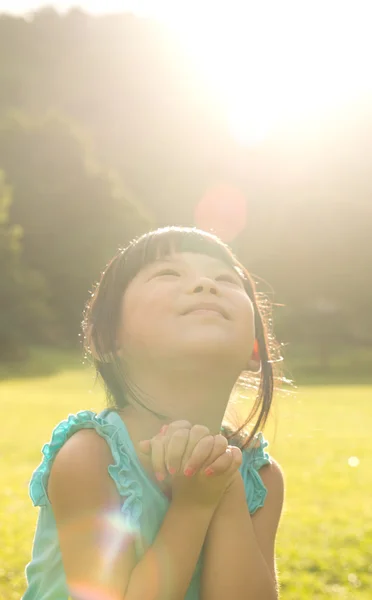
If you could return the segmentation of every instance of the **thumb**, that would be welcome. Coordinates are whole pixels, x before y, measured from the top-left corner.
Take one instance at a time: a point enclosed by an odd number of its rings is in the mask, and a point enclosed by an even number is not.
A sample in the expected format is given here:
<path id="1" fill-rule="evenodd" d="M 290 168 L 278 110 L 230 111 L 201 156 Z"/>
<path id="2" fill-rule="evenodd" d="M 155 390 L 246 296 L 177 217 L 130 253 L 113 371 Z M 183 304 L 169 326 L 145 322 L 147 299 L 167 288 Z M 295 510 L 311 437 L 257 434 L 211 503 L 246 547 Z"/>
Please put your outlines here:
<path id="1" fill-rule="evenodd" d="M 143 454 L 151 454 L 151 441 L 149 440 L 144 440 L 139 442 L 139 446 L 140 450 Z"/>

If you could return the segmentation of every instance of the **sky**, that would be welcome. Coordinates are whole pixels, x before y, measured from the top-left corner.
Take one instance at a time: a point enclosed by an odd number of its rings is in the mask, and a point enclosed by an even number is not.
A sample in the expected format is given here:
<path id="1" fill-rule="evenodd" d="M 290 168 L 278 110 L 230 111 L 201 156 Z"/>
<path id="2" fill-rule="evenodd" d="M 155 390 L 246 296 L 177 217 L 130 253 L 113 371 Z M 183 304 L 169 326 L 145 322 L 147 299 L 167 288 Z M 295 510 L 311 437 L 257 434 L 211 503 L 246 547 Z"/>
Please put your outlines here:
<path id="1" fill-rule="evenodd" d="M 0 0 L 0 11 L 19 13 L 35 10 L 42 5 L 53 5 L 62 12 L 76 4 L 92 13 L 113 12 L 133 12 L 141 16 L 155 17 L 171 26 L 176 32 L 188 53 L 226 107 L 226 113 L 234 135 L 247 145 L 257 143 L 277 128 L 290 126 L 297 127 L 298 123 L 309 122 L 320 115 L 372 93 L 372 25 L 372 0 L 259 0 L 137 0 L 81 0 L 74 3 L 68 0 L 41 2 L 37 0 Z"/>
<path id="2" fill-rule="evenodd" d="M 92 12 L 108 12 L 129 11 L 131 12 L 147 10 L 151 4 L 155 4 L 156 0 L 152 2 L 137 0 L 77 0 L 75 3 L 70 0 L 51 0 L 50 2 L 37 0 L 0 0 L 0 11 L 15 13 L 19 14 L 35 10 L 42 5 L 49 5 L 53 4 L 59 10 L 64 11 L 72 6 L 78 5 Z"/>

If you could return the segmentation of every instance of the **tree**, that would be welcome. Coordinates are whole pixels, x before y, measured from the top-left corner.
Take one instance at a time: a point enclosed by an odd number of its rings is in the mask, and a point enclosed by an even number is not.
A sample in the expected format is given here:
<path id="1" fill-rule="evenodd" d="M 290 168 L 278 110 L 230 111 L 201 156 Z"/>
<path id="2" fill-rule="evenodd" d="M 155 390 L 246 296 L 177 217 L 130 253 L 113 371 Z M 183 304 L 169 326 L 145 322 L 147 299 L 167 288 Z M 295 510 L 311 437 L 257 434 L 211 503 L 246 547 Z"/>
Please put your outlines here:
<path id="1" fill-rule="evenodd" d="M 98 278 L 101 270 L 117 248 L 148 227 L 148 219 L 132 201 L 125 197 L 119 181 L 113 174 L 94 163 L 88 147 L 82 136 L 70 122 L 55 112 L 34 122 L 22 116 L 11 116 L 0 125 L 0 162 L 12 181 L 14 192 L 14 200 L 10 210 L 10 223 L 22 226 L 25 263 L 28 268 L 43 274 L 50 291 L 50 306 L 58 317 L 66 340 L 77 342 L 84 304 L 93 285 Z"/>
<path id="2" fill-rule="evenodd" d="M 41 274 L 26 267 L 23 261 L 21 244 L 22 236 L 22 229 L 17 225 L 9 225 L 9 209 L 11 205 L 11 188 L 6 185 L 4 175 L 0 172 L 0 278 L 1 282 L 0 291 L 0 360 L 9 361 L 25 357 L 31 344 L 51 341 L 54 320 L 52 311 L 48 305 L 48 292 L 46 283 Z"/>

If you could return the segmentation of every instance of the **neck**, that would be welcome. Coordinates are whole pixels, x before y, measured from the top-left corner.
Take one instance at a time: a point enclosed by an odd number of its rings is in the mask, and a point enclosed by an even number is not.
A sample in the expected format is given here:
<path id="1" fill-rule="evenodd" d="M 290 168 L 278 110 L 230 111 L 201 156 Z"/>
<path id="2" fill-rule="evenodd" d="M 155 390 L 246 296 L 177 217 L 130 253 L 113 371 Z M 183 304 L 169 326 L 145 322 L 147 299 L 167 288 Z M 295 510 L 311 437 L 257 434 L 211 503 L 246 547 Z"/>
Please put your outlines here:
<path id="1" fill-rule="evenodd" d="M 135 437 L 142 439 L 148 438 L 158 433 L 162 424 L 180 420 L 186 420 L 193 424 L 206 425 L 215 436 L 220 430 L 227 404 L 238 374 L 234 373 L 222 373 L 214 364 L 214 368 L 193 370 L 192 372 L 168 370 L 164 373 L 159 373 L 159 369 L 153 372 L 148 370 L 145 374 L 141 373 L 141 378 L 132 377 L 141 393 L 138 398 L 154 412 L 164 415 L 166 419 L 160 419 L 139 405 L 134 398 L 129 398 L 129 405 L 122 411 L 122 415 Z"/>

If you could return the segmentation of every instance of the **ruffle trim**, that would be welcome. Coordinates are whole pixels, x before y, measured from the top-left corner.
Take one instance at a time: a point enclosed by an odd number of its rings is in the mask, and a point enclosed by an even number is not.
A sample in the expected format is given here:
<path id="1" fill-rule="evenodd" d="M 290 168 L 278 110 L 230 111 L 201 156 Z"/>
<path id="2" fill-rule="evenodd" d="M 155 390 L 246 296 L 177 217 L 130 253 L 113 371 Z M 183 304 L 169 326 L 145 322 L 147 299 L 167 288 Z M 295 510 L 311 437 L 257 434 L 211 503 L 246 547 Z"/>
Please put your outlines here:
<path id="1" fill-rule="evenodd" d="M 247 501 L 251 515 L 264 505 L 267 494 L 267 490 L 258 472 L 263 466 L 272 462 L 270 456 L 265 450 L 269 444 L 260 431 L 254 438 L 250 447 L 243 452 L 243 462 L 241 468 L 241 472 L 245 486 Z"/>
<path id="2" fill-rule="evenodd" d="M 43 446 L 42 451 L 44 457 L 40 465 L 33 473 L 29 486 L 29 493 L 34 506 L 44 506 L 49 504 L 47 493 L 47 482 L 52 464 L 57 453 L 68 439 L 75 433 L 82 429 L 94 429 L 99 435 L 105 439 L 109 446 L 114 460 L 113 464 L 109 465 L 108 471 L 115 483 L 119 494 L 124 500 L 121 510 L 130 520 L 133 526 L 137 526 L 140 517 L 142 513 L 142 489 L 138 482 L 131 478 L 132 468 L 126 447 L 120 439 L 119 427 L 109 422 L 92 411 L 85 410 L 69 415 L 67 419 L 59 423 L 52 432 L 51 441 Z"/>

